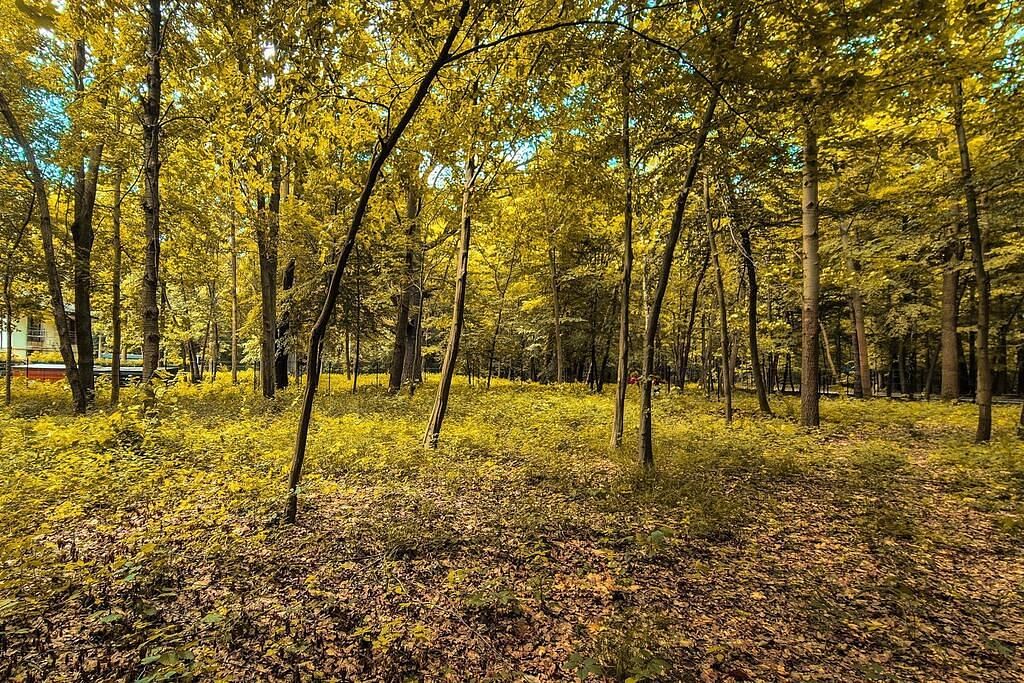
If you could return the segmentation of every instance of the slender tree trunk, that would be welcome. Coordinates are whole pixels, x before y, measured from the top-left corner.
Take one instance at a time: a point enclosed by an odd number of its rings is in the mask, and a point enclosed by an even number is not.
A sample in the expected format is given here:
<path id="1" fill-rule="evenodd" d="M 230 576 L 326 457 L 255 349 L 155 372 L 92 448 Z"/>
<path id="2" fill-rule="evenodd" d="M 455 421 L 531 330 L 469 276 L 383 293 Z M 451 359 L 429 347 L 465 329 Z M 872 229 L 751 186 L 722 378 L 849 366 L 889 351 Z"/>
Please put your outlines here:
<path id="1" fill-rule="evenodd" d="M 295 259 L 291 258 L 286 267 L 282 279 L 282 291 L 286 293 L 282 308 L 284 309 L 280 316 L 280 320 L 276 328 L 275 337 L 275 389 L 284 389 L 288 387 L 289 355 L 291 328 L 291 302 L 287 293 L 291 290 L 294 284 L 295 264 Z"/>
<path id="2" fill-rule="evenodd" d="M 472 197 L 472 188 L 476 172 L 475 158 L 469 153 L 465 168 L 465 177 L 462 200 L 462 214 L 457 276 L 455 286 L 452 320 L 449 337 L 441 370 L 441 376 L 433 407 L 424 438 L 424 445 L 436 449 L 447 408 L 452 380 L 456 370 L 459 346 L 464 322 L 464 312 L 468 275 L 468 263 L 471 234 L 471 219 L 470 208 Z M 467 357 L 467 376 L 470 370 L 469 360 Z"/>
<path id="3" fill-rule="evenodd" d="M 276 342 L 277 312 L 276 308 L 279 222 L 281 182 L 280 159 L 277 151 L 273 151 L 271 158 L 271 192 L 269 200 L 269 207 L 265 207 L 262 192 L 257 199 L 257 226 L 256 235 L 258 244 L 261 305 L 261 345 L 260 350 L 261 388 L 265 398 L 274 398 L 276 386 Z"/>
<path id="4" fill-rule="evenodd" d="M 941 396 L 943 400 L 952 401 L 958 400 L 960 392 L 959 387 L 959 342 L 957 334 L 958 311 L 959 305 L 958 285 L 959 275 L 958 269 L 962 248 L 955 232 L 946 247 L 946 261 L 943 269 L 942 282 L 942 300 L 941 309 L 942 313 L 941 332 Z"/>
<path id="5" fill-rule="evenodd" d="M 161 163 L 160 158 L 161 117 L 162 111 L 161 97 L 162 79 L 161 71 L 162 27 L 161 0 L 149 0 L 149 15 L 147 91 L 143 107 L 144 163 L 145 186 L 142 202 L 146 226 L 146 241 L 141 295 L 143 350 L 143 382 L 149 381 L 158 366 L 161 340 L 160 328 L 159 285 L 160 238 L 160 201 L 159 180 Z"/>
<path id="6" fill-rule="evenodd" d="M 413 185 L 413 181 L 411 173 L 406 179 L 407 188 L 406 215 L 404 241 L 404 250 L 405 254 L 401 290 L 397 298 L 397 312 L 391 365 L 389 378 L 388 393 L 394 394 L 400 392 L 406 373 L 406 358 L 409 353 L 410 327 L 410 313 L 415 274 L 414 236 L 416 228 L 416 216 L 419 204 Z"/>
<path id="7" fill-rule="evenodd" d="M 732 398 L 732 386 L 730 364 L 729 335 L 727 309 L 725 297 L 723 276 L 715 236 L 715 228 L 712 217 L 710 201 L 710 187 L 705 174 L 704 183 L 704 207 L 707 231 L 708 247 L 715 274 L 715 288 L 718 307 L 720 328 L 722 361 L 722 385 L 726 407 L 726 422 L 731 424 L 733 415 Z"/>
<path id="8" fill-rule="evenodd" d="M 74 325 L 76 333 L 77 356 L 80 379 L 87 402 L 92 403 L 95 397 L 94 365 L 95 353 L 92 336 L 91 293 L 92 280 L 91 257 L 94 240 L 93 220 L 100 165 L 104 144 L 100 142 L 92 148 L 86 165 L 84 153 L 76 166 L 74 177 L 74 218 L 70 230 L 74 250 L 73 270 L 75 309 Z M 76 94 L 83 98 L 85 91 L 86 46 L 83 39 L 79 38 L 74 41 L 72 73 Z"/>
<path id="9" fill-rule="evenodd" d="M 405 349 L 402 369 L 401 382 L 408 385 L 410 396 L 414 395 L 420 364 L 419 351 L 420 325 L 423 303 L 421 288 L 425 257 L 419 221 L 421 202 L 418 171 L 414 169 L 409 178 L 406 196 L 407 243 L 406 268 L 406 291 L 408 311 L 408 323 L 405 329 Z"/>
<path id="10" fill-rule="evenodd" d="M 514 262 L 509 268 L 508 275 L 499 291 L 499 306 L 495 324 L 495 328 L 492 337 L 488 357 L 488 372 L 486 386 L 490 390 L 491 384 L 492 368 L 495 357 L 497 341 L 499 337 L 507 293 L 514 270 Z"/>
<path id="11" fill-rule="evenodd" d="M 358 382 L 361 363 L 361 308 L 362 304 L 361 283 L 361 276 L 358 250 L 356 250 L 355 260 L 356 262 L 356 300 L 355 323 L 355 353 L 354 362 L 352 370 L 352 393 L 355 394 L 358 390 Z"/>
<path id="12" fill-rule="evenodd" d="M 13 308 L 11 294 L 12 277 L 10 263 L 8 263 L 8 271 L 5 275 L 3 285 L 3 291 L 5 314 L 6 351 L 5 366 L 5 404 L 10 407 L 12 400 L 12 368 L 13 362 L 12 358 L 13 352 Z"/>
<path id="13" fill-rule="evenodd" d="M 549 248 L 549 257 L 553 303 L 554 323 L 555 367 L 555 376 L 554 383 L 560 383 L 564 380 L 563 367 L 563 356 L 561 326 L 560 293 L 560 288 L 558 278 L 556 255 L 556 249 L 553 242 Z"/>
<path id="14" fill-rule="evenodd" d="M 618 448 L 622 444 L 624 429 L 624 409 L 629 377 L 629 332 L 631 285 L 633 258 L 632 231 L 633 215 L 633 180 L 631 136 L 630 132 L 632 71 L 631 67 L 632 47 L 632 35 L 627 35 L 627 51 L 623 66 L 623 103 L 622 136 L 624 182 L 624 211 L 622 272 L 620 286 L 618 356 L 617 371 L 617 380 L 613 419 L 612 448 Z M 627 4 L 628 21 L 631 28 L 633 23 L 632 2 Z"/>
<path id="15" fill-rule="evenodd" d="M 238 384 L 238 332 L 239 312 L 238 289 L 238 267 L 236 235 L 236 218 L 232 211 L 230 241 L 231 294 L 231 378 L 232 384 Z"/>
<path id="16" fill-rule="evenodd" d="M 745 227 L 740 232 L 742 253 L 742 257 L 746 271 L 748 283 L 748 344 L 751 363 L 751 369 L 758 399 L 760 412 L 765 415 L 773 415 L 768 399 L 768 393 L 762 368 L 758 343 L 758 302 L 759 286 L 755 261 L 753 256 L 751 239 L 749 227 Z"/>
<path id="17" fill-rule="evenodd" d="M 860 261 L 853 255 L 852 234 L 853 218 L 840 222 L 842 246 L 846 256 L 846 265 L 851 281 L 849 293 L 852 314 L 854 346 L 854 364 L 857 377 L 854 393 L 855 397 L 871 397 L 872 393 L 870 377 L 870 365 L 863 306 L 863 297 L 857 283 L 860 277 L 861 267 Z"/>
<path id="18" fill-rule="evenodd" d="M 821 339 L 827 363 L 833 379 L 833 382 L 837 382 L 839 377 L 839 371 L 833 358 L 827 332 L 824 323 L 819 320 L 819 329 L 821 333 Z M 827 393 L 832 383 L 828 383 L 825 387 Z"/>
<path id="19" fill-rule="evenodd" d="M 685 391 L 685 386 L 692 346 L 693 332 L 695 325 L 699 295 L 705 275 L 710 263 L 710 253 L 705 253 L 700 266 L 691 296 L 687 329 L 682 354 L 682 360 L 680 368 L 679 385 L 680 392 Z"/>
<path id="20" fill-rule="evenodd" d="M 818 341 L 819 327 L 818 311 L 820 292 L 820 269 L 818 251 L 818 228 L 819 218 L 818 195 L 818 154 L 817 135 L 808 121 L 805 125 L 802 213 L 802 265 L 803 273 L 802 318 L 801 399 L 801 424 L 806 427 L 819 426 L 819 396 L 818 392 L 819 376 Z"/>
<path id="21" fill-rule="evenodd" d="M 322 309 L 311 330 L 308 355 L 309 373 L 303 397 L 288 485 L 288 497 L 284 519 L 289 523 L 294 523 L 297 513 L 298 491 L 313 406 L 319 379 L 319 364 L 322 342 L 339 295 L 342 276 L 384 164 L 429 92 L 438 73 L 448 60 L 455 40 L 468 13 L 470 4 L 469 0 L 462 0 L 457 13 L 439 53 L 417 88 L 405 110 L 390 133 L 381 143 L 376 155 L 372 160 L 368 176 L 355 208 L 342 250 L 334 269 Z"/>
<path id="22" fill-rule="evenodd" d="M 112 312 L 111 389 L 111 406 L 116 406 L 119 400 L 122 342 L 121 303 L 122 256 L 121 233 L 121 204 L 122 200 L 121 189 L 123 172 L 120 166 L 115 170 L 113 186 L 112 228 L 113 232 L 112 281 Z"/>
<path id="23" fill-rule="evenodd" d="M 989 344 L 990 290 L 989 276 L 986 270 L 984 237 L 980 229 L 977 197 L 967 139 L 963 119 L 963 96 L 961 80 L 953 82 L 953 121 L 959 148 L 961 167 L 961 176 L 965 198 L 968 228 L 972 252 L 978 296 L 976 349 L 977 359 L 976 400 L 979 412 L 976 442 L 981 443 L 990 441 L 992 430 L 992 376 Z"/>
<path id="24" fill-rule="evenodd" d="M 676 198 L 674 214 L 662 257 L 660 273 L 647 318 L 645 333 L 643 365 L 641 380 L 641 421 L 639 437 L 639 461 L 646 470 L 654 467 L 652 413 L 652 388 L 655 354 L 655 341 L 658 331 L 661 310 L 666 292 L 688 198 L 694 184 L 702 153 L 714 119 L 714 114 L 719 97 L 717 91 L 710 97 L 699 128 L 692 156 L 683 185 Z"/>
<path id="25" fill-rule="evenodd" d="M 59 348 L 65 368 L 65 376 L 71 389 L 74 412 L 82 413 L 87 409 L 88 401 L 80 381 L 80 376 L 71 341 L 70 326 L 64 302 L 61 280 L 58 269 L 53 241 L 53 232 L 46 185 L 44 177 L 37 163 L 34 151 L 12 111 L 4 93 L 0 92 L 0 112 L 7 123 L 12 136 L 22 151 L 25 158 L 39 210 L 39 220 L 50 301 L 59 340 Z"/>

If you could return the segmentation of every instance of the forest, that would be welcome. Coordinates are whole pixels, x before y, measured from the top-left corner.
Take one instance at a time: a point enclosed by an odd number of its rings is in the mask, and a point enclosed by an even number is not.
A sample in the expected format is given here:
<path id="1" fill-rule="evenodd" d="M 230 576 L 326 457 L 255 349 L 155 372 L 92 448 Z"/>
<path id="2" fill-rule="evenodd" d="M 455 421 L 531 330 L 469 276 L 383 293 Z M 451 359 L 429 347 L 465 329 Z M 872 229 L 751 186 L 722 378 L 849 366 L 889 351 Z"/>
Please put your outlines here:
<path id="1" fill-rule="evenodd" d="M 4 378 L 0 440 L 0 680 L 21 681 L 998 681 L 1024 680 L 1024 6 L 1015 0 L 412 0 L 353 3 L 310 0 L 0 0 L 0 364 Z"/>

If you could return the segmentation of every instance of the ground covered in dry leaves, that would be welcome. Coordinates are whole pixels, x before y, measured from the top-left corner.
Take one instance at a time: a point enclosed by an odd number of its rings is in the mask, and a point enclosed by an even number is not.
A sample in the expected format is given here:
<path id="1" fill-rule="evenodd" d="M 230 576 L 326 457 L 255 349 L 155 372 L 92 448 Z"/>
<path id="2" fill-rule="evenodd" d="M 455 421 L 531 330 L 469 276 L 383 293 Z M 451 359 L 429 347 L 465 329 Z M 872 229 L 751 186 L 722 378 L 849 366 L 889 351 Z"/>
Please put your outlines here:
<path id="1" fill-rule="evenodd" d="M 14 681 L 311 680 L 1024 681 L 1024 446 L 1012 436 L 1016 407 L 996 407 L 996 442 L 973 447 L 974 407 L 885 401 L 825 400 L 821 430 L 798 429 L 793 399 L 775 400 L 776 418 L 759 418 L 749 397 L 741 397 L 739 419 L 727 427 L 718 403 L 672 394 L 656 400 L 656 476 L 644 477 L 633 464 L 633 440 L 618 455 L 607 448 L 612 400 L 575 387 L 457 386 L 439 451 L 427 452 L 419 444 L 434 385 L 429 381 L 415 396 L 387 397 L 372 385 L 359 394 L 324 395 L 315 420 L 297 528 L 279 526 L 298 395 L 289 392 L 271 404 L 229 384 L 169 389 L 150 416 L 136 403 L 74 419 L 56 387 L 21 387 L 0 428 L 0 677 Z"/>

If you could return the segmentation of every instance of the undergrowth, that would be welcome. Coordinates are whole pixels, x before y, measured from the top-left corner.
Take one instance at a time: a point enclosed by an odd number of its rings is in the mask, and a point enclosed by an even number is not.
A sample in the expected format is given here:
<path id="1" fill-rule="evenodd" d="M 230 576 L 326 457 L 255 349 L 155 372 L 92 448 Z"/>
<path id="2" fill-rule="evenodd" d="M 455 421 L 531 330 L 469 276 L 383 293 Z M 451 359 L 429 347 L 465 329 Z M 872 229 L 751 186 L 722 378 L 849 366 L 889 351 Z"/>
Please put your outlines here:
<path id="1" fill-rule="evenodd" d="M 434 386 L 430 381 L 413 396 L 389 396 L 370 383 L 357 394 L 337 391 L 318 399 L 300 498 L 300 525 L 279 525 L 297 414 L 297 389 L 268 402 L 255 394 L 248 379 L 233 387 L 224 377 L 213 384 L 162 389 L 153 410 L 128 389 L 119 408 L 73 417 L 60 385 L 18 382 L 0 432 L 0 677 L 18 680 L 162 680 L 177 677 L 319 679 L 487 678 L 685 680 L 697 670 L 722 678 L 802 669 L 810 678 L 824 659 L 856 679 L 880 668 L 926 676 L 950 671 L 937 654 L 905 663 L 874 626 L 910 609 L 927 622 L 946 601 L 966 599 L 929 593 L 930 559 L 937 552 L 967 553 L 969 542 L 949 527 L 950 520 L 985 526 L 997 562 L 1024 529 L 1024 448 L 1012 437 L 1013 407 L 996 408 L 996 441 L 973 446 L 973 407 L 905 402 L 825 400 L 820 430 L 798 428 L 793 398 L 773 399 L 778 418 L 759 417 L 753 397 L 740 393 L 737 420 L 727 426 L 718 403 L 674 393 L 656 400 L 656 473 L 644 473 L 634 463 L 635 435 L 618 451 L 608 450 L 611 399 L 575 386 L 544 387 L 498 382 L 493 389 L 457 384 L 438 450 L 419 445 Z M 848 649 L 812 650 L 772 662 L 735 630 L 742 619 L 765 620 L 812 622 L 820 632 L 800 632 L 799 639 L 845 638 Z M 851 582 L 824 572 L 850 557 L 815 559 L 813 553 L 838 542 L 897 583 L 918 582 L 913 604 L 899 594 L 849 585 L 849 598 L 821 594 L 821 581 Z M 1014 642 L 997 633 L 961 656 L 975 671 L 1017 666 Z M 774 595 L 765 565 L 807 546 L 810 555 Z M 997 607 L 1020 617 L 1012 595 Z M 892 649 L 897 660 L 879 662 L 871 657 Z M 627 424 L 638 423 L 632 395 Z"/>

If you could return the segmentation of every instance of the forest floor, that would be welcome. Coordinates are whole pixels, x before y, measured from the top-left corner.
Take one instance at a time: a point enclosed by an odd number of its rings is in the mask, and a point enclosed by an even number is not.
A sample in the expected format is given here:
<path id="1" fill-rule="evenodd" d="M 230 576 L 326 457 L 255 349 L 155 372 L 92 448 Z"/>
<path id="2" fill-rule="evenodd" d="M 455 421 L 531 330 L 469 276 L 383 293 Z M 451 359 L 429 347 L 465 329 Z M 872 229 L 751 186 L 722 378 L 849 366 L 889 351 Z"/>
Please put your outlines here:
<path id="1" fill-rule="evenodd" d="M 663 395 L 655 403 L 657 475 L 645 478 L 634 466 L 636 398 L 631 393 L 627 443 L 620 454 L 608 450 L 611 395 L 593 396 L 580 387 L 456 386 L 440 449 L 431 453 L 419 446 L 434 387 L 432 379 L 413 396 L 388 397 L 371 385 L 357 395 L 339 393 L 318 402 L 296 527 L 278 525 L 297 412 L 294 390 L 269 403 L 231 384 L 174 387 L 160 397 L 158 414 L 145 416 L 131 396 L 121 410 L 72 418 L 58 386 L 20 387 L 0 424 L 0 677 L 16 681 L 311 680 L 1024 681 L 1024 447 L 1011 435 L 1019 407 L 997 406 L 995 442 L 972 446 L 975 407 L 891 401 L 825 400 L 820 430 L 799 429 L 794 398 L 774 400 L 775 418 L 758 418 L 750 396 L 740 396 L 737 421 L 727 427 L 719 404 L 696 396 Z"/>

